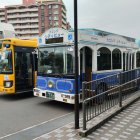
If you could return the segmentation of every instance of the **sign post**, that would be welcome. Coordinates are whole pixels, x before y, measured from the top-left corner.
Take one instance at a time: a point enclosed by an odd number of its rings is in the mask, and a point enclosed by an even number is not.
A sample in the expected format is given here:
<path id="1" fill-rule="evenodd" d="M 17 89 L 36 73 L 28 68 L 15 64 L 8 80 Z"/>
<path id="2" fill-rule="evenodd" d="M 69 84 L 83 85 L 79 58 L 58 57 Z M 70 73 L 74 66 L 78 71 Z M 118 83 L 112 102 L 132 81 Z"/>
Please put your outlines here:
<path id="1" fill-rule="evenodd" d="M 74 0 L 74 38 L 75 52 L 75 129 L 79 129 L 79 93 L 78 88 L 79 90 L 78 85 L 78 78 L 79 72 L 78 68 L 79 70 L 78 57 L 78 26 L 77 11 L 77 0 Z"/>

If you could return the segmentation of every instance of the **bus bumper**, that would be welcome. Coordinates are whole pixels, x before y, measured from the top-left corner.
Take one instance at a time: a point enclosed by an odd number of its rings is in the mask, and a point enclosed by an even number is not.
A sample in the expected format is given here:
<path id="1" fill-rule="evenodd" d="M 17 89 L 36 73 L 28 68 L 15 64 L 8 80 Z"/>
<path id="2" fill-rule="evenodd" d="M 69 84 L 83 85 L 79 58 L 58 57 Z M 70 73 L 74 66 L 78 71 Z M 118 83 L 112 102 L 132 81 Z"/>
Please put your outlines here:
<path id="1" fill-rule="evenodd" d="M 0 94 L 13 94 L 15 91 L 14 92 L 13 88 L 8 88 L 0 87 Z"/>
<path id="2" fill-rule="evenodd" d="M 63 102 L 71 104 L 74 104 L 75 102 L 75 98 L 74 94 L 68 94 L 57 92 L 51 91 L 43 90 L 36 88 L 34 88 L 34 96 L 45 98 L 49 99 Z"/>

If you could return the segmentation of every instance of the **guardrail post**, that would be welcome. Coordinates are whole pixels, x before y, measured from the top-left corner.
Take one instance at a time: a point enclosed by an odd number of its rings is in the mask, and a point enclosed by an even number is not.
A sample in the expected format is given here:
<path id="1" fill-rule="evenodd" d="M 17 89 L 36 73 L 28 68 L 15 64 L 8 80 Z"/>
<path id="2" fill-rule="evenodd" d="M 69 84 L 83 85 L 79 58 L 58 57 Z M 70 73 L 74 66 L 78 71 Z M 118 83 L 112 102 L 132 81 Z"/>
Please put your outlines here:
<path id="1" fill-rule="evenodd" d="M 139 86 L 138 81 L 139 83 L 138 71 L 140 69 L 136 69 L 135 71 L 135 75 L 136 79 L 135 77 L 136 81 L 136 86 L 137 90 L 139 90 Z"/>
<path id="2" fill-rule="evenodd" d="M 83 82 L 82 85 L 82 99 L 84 103 L 85 95 L 85 82 Z"/>
<path id="3" fill-rule="evenodd" d="M 124 73 L 120 73 L 120 81 L 119 85 L 120 83 L 119 90 L 119 107 L 122 107 L 122 87 L 123 81 L 122 83 L 123 78 L 122 80 L 122 74 Z"/>
<path id="4" fill-rule="evenodd" d="M 82 101 L 83 115 L 83 130 L 86 130 L 86 103 L 84 102 L 85 98 L 85 84 L 87 84 L 83 82 L 82 85 L 82 100 L 84 101 Z"/>
<path id="5" fill-rule="evenodd" d="M 86 130 L 86 102 L 84 100 L 83 105 L 83 130 Z"/>

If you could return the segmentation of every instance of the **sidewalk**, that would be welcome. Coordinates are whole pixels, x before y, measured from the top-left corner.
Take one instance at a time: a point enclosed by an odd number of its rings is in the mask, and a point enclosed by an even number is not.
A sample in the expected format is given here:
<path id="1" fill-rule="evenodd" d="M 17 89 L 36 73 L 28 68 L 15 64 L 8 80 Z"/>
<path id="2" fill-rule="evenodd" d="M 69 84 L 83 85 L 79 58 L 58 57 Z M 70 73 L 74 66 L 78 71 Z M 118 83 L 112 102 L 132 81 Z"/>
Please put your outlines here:
<path id="1" fill-rule="evenodd" d="M 76 140 L 110 140 L 125 140 L 123 139 L 132 140 L 140 140 L 140 98 L 139 100 L 135 102 L 122 111 L 118 114 L 103 125 L 100 126 L 97 130 L 93 132 L 89 135 L 87 137 L 83 137 L 79 136 L 79 130 L 75 130 L 74 127 L 74 123 L 71 123 L 55 130 L 49 133 L 43 135 L 33 140 L 36 140 Z M 82 122 L 80 120 L 80 126 L 82 126 Z M 130 100 L 129 98 L 128 100 Z"/>

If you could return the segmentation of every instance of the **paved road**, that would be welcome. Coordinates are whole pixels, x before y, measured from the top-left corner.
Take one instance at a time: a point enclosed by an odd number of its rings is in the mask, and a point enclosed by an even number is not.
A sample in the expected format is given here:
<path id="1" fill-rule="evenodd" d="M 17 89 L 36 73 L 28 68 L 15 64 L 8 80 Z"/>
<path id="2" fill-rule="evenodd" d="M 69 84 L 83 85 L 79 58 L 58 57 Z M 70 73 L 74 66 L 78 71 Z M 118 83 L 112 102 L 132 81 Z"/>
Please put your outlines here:
<path id="1" fill-rule="evenodd" d="M 34 97 L 30 94 L 24 93 L 25 94 L 9 95 L 0 95 L 0 139 L 5 136 L 27 128 L 32 126 L 37 125 L 45 121 L 51 120 L 57 117 L 59 117 L 63 115 L 65 115 L 72 112 L 73 110 L 73 106 L 71 106 L 71 105 L 53 101 L 50 101 L 46 99 Z"/>
<path id="2" fill-rule="evenodd" d="M 74 129 L 73 127 L 73 123 L 68 124 L 60 128 L 55 130 L 50 133 L 45 134 L 33 140 L 140 140 L 140 100 L 130 106 L 114 117 L 109 121 L 99 128 L 94 132 L 87 136 L 88 137 L 83 138 L 77 135 L 77 133 Z"/>

